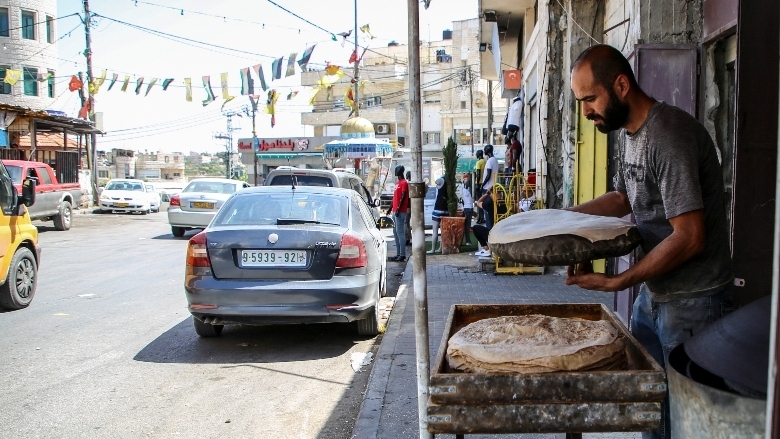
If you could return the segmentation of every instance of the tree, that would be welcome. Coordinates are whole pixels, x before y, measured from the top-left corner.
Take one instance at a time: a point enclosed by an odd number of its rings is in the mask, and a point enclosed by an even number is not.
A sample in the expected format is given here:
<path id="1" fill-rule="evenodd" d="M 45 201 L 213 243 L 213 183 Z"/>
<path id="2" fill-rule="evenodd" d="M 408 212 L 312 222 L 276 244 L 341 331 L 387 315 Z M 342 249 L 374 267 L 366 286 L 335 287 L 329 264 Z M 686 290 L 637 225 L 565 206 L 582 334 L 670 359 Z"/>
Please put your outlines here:
<path id="1" fill-rule="evenodd" d="M 457 145 L 453 138 L 454 137 L 449 137 L 447 143 L 442 149 L 444 166 L 445 182 L 445 186 L 448 198 L 448 203 L 447 205 L 449 216 L 453 217 L 457 215 L 457 210 L 458 198 L 456 192 L 456 178 L 457 162 L 459 157 L 457 149 Z"/>

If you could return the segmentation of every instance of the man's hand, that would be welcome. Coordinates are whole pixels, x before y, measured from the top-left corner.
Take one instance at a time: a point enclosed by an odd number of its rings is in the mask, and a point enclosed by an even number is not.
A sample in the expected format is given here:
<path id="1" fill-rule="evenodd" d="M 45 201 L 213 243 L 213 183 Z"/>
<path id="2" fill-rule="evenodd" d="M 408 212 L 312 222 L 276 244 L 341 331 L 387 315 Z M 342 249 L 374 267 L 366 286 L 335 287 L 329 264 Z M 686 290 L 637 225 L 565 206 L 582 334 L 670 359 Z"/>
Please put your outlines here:
<path id="1" fill-rule="evenodd" d="M 575 266 L 569 266 L 567 272 L 568 276 L 565 283 L 569 286 L 576 285 L 584 289 L 609 292 L 619 291 L 625 288 L 618 277 L 595 273 L 593 271 L 591 262 L 586 262 L 578 264 L 575 271 Z"/>

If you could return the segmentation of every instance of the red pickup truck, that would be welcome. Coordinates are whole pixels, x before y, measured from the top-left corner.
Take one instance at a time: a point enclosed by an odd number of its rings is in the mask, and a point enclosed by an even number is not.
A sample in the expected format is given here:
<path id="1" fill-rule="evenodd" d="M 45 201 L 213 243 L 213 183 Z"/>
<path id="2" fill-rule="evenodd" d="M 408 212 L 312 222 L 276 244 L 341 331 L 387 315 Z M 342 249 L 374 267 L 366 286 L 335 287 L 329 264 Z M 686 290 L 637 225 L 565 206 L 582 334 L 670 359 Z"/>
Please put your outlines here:
<path id="1" fill-rule="evenodd" d="M 36 200 L 34 204 L 28 207 L 29 216 L 33 220 L 53 221 L 56 230 L 67 230 L 71 227 L 73 206 L 81 202 L 81 190 L 80 183 L 59 183 L 56 174 L 48 164 L 40 162 L 11 160 L 5 160 L 4 163 L 18 192 L 22 192 L 22 182 L 26 178 L 33 178 L 37 180 L 36 193 Z"/>

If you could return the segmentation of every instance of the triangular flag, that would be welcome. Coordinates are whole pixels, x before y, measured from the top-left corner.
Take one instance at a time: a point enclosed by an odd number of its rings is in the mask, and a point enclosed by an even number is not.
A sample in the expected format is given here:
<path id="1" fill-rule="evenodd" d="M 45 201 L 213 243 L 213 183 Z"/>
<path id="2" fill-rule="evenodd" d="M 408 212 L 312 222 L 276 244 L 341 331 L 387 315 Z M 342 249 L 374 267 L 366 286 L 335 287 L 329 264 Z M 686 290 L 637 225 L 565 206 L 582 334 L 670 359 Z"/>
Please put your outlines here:
<path id="1" fill-rule="evenodd" d="M 263 69 L 261 64 L 256 65 L 251 68 L 254 70 L 257 77 L 260 82 L 261 87 L 263 91 L 267 91 L 268 87 L 264 77 L 264 74 Z"/>
<path id="2" fill-rule="evenodd" d="M 361 32 L 362 32 L 367 35 L 368 39 L 372 39 L 376 38 L 371 34 L 369 24 L 365 24 L 359 28 Z"/>
<path id="3" fill-rule="evenodd" d="M 345 94 L 345 104 L 353 111 L 355 110 L 354 91 L 352 87 L 350 87 Z"/>
<path id="4" fill-rule="evenodd" d="M 145 94 L 145 96 L 148 96 L 149 93 L 152 88 L 156 83 L 158 80 L 158 78 L 153 78 L 148 85 Z"/>
<path id="5" fill-rule="evenodd" d="M 337 34 L 338 35 L 342 37 L 342 47 L 344 47 L 346 42 L 346 40 L 352 33 L 352 29 L 351 29 L 348 31 Z"/>
<path id="6" fill-rule="evenodd" d="M 140 91 L 144 81 L 144 77 L 141 77 L 137 79 L 136 82 L 135 94 L 138 95 L 140 94 Z"/>
<path id="7" fill-rule="evenodd" d="M 291 53 L 288 58 L 287 68 L 286 72 L 285 77 L 293 76 L 295 73 L 295 65 L 297 54 L 298 53 Z"/>
<path id="8" fill-rule="evenodd" d="M 203 76 L 202 81 L 204 88 L 207 94 L 207 98 L 202 101 L 202 106 L 206 106 L 215 100 L 215 97 L 211 87 L 210 80 L 210 76 Z"/>
<path id="9" fill-rule="evenodd" d="M 130 76 L 128 75 L 126 75 L 123 82 L 121 89 L 122 92 L 126 92 L 130 80 Z"/>
<path id="10" fill-rule="evenodd" d="M 107 91 L 110 91 L 112 87 L 113 87 L 117 80 L 119 75 L 117 73 L 113 73 L 115 74 L 112 74 L 112 78 L 107 89 Z"/>
<path id="11" fill-rule="evenodd" d="M 318 81 L 318 85 L 326 87 L 329 87 L 340 80 L 345 75 L 345 71 L 341 70 L 339 66 L 327 66 L 326 69 L 326 74 Z"/>
<path id="12" fill-rule="evenodd" d="M 163 91 L 167 91 L 168 86 L 174 81 L 174 78 L 167 78 L 166 80 L 165 78 L 162 85 Z"/>
<path id="13" fill-rule="evenodd" d="M 104 70 L 100 77 L 94 78 L 93 79 L 88 88 L 89 88 L 89 92 L 91 95 L 96 94 L 98 93 L 100 88 L 104 82 L 107 74 L 107 70 Z"/>
<path id="14" fill-rule="evenodd" d="M 348 62 L 350 63 L 354 63 L 358 60 L 357 55 L 357 51 L 355 48 L 352 53 L 350 57 Z"/>
<path id="15" fill-rule="evenodd" d="M 304 52 L 301 58 L 298 62 L 299 66 L 302 71 L 306 71 L 309 62 L 316 44 L 307 48 Z"/>
<path id="16" fill-rule="evenodd" d="M 340 67 L 341 66 L 328 64 L 325 70 L 327 75 L 335 75 L 340 72 L 343 74 L 343 70 L 342 72 Z"/>
<path id="17" fill-rule="evenodd" d="M 252 77 L 250 72 L 250 68 L 246 68 L 240 69 L 241 85 L 241 95 L 254 95 L 254 81 Z"/>
<path id="18" fill-rule="evenodd" d="M 291 100 L 297 96 L 298 92 L 299 91 L 291 91 L 287 96 L 287 100 Z"/>
<path id="19" fill-rule="evenodd" d="M 185 90 L 185 97 L 187 102 L 192 102 L 192 89 L 191 78 L 184 78 Z"/>
<path id="20" fill-rule="evenodd" d="M 79 80 L 77 76 L 73 75 L 69 83 L 68 87 L 71 92 L 76 91 L 82 88 L 83 84 L 81 80 Z M 6 70 L 6 80 L 8 77 L 7 71 Z"/>
<path id="21" fill-rule="evenodd" d="M 83 119 L 87 119 L 89 112 L 90 114 L 91 108 L 91 99 L 86 99 L 84 104 L 81 108 L 78 114 L 78 118 Z"/>
<path id="22" fill-rule="evenodd" d="M 22 76 L 22 70 L 6 69 L 5 75 L 4 82 L 9 84 L 13 86 L 14 85 L 20 80 Z"/>
<path id="23" fill-rule="evenodd" d="M 221 84 L 222 96 L 225 101 L 222 103 L 222 108 L 230 101 L 236 97 L 229 95 L 228 80 L 228 73 L 226 72 L 221 74 Z"/>

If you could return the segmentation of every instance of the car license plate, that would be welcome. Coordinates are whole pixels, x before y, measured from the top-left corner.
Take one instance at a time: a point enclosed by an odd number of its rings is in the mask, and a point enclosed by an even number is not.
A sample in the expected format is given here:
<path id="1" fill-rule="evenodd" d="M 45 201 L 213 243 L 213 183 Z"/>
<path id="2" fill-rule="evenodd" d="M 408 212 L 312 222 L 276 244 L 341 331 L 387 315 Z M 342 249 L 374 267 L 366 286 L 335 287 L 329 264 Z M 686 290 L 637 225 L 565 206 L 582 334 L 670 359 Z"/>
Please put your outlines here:
<path id="1" fill-rule="evenodd" d="M 191 208 L 196 208 L 213 209 L 215 205 L 215 203 L 211 202 L 192 202 L 191 204 Z"/>
<path id="2" fill-rule="evenodd" d="M 307 260 L 307 251 L 283 250 L 264 251 L 258 250 L 243 250 L 241 253 L 240 262 L 242 267 L 299 267 L 306 266 Z"/>
<path id="3" fill-rule="evenodd" d="M 115 203 L 115 207 L 127 207 L 130 205 L 127 203 Z"/>

